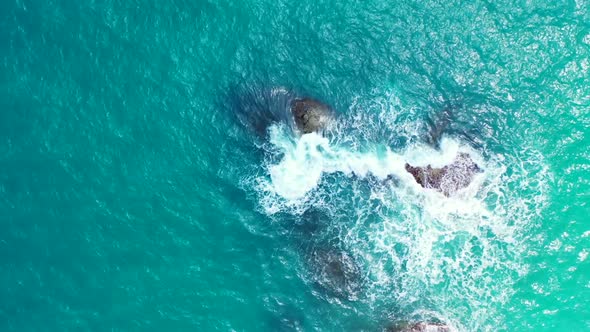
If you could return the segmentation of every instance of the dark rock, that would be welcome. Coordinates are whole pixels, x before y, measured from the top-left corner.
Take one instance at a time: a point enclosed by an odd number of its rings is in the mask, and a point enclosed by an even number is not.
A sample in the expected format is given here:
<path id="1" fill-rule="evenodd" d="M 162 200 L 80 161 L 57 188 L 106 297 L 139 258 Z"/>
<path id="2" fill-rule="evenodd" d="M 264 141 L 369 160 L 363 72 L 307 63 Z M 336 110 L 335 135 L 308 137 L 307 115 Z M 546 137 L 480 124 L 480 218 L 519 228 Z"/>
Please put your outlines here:
<path id="1" fill-rule="evenodd" d="M 415 323 L 401 323 L 385 329 L 386 332 L 451 332 L 450 328 L 446 325 L 441 323 L 421 322 Z"/>
<path id="2" fill-rule="evenodd" d="M 253 130 L 261 138 L 266 137 L 269 126 L 275 123 L 282 122 L 287 124 L 302 133 L 320 132 L 325 129 L 333 115 L 332 109 L 327 105 L 315 99 L 300 96 L 292 90 L 282 87 L 267 87 L 254 84 L 240 85 L 231 87 L 220 102 L 225 106 L 229 99 L 232 110 L 241 124 L 246 128 Z"/>
<path id="3" fill-rule="evenodd" d="M 310 262 L 314 280 L 319 286 L 334 296 L 343 299 L 353 300 L 357 297 L 360 291 L 362 283 L 362 276 L 360 268 L 352 257 L 344 251 L 334 248 L 314 248 L 310 255 Z"/>
<path id="4" fill-rule="evenodd" d="M 308 98 L 294 100 L 291 108 L 297 128 L 304 134 L 321 131 L 325 129 L 332 117 L 332 110 L 326 105 L 316 100 Z"/>
<path id="5" fill-rule="evenodd" d="M 460 153 L 451 164 L 440 168 L 433 168 L 429 165 L 425 167 L 416 167 L 406 163 L 405 168 L 422 187 L 435 189 L 447 196 L 448 196 L 460 189 L 467 187 L 472 181 L 474 176 L 482 170 L 479 167 L 471 158 L 467 153 Z"/>

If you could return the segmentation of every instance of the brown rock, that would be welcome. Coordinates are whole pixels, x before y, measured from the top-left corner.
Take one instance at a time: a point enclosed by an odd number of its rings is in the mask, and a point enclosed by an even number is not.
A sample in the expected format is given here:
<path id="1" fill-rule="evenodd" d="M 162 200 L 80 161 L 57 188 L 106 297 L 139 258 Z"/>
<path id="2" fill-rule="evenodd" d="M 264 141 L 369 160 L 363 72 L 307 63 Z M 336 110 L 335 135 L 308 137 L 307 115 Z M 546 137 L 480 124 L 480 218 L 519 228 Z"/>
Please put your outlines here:
<path id="1" fill-rule="evenodd" d="M 418 184 L 425 188 L 432 188 L 448 196 L 460 189 L 467 187 L 471 182 L 476 174 L 482 171 L 467 153 L 460 153 L 451 164 L 440 168 L 434 168 L 429 165 L 425 167 L 415 166 L 406 163 L 405 168 L 414 178 Z"/>
<path id="2" fill-rule="evenodd" d="M 386 329 L 386 332 L 451 332 L 450 328 L 446 325 L 441 323 L 436 323 L 418 322 L 416 323 L 402 323 Z"/>
<path id="3" fill-rule="evenodd" d="M 292 104 L 291 110 L 293 114 L 297 128 L 304 134 L 315 132 L 318 132 L 324 129 L 332 117 L 332 111 L 328 106 L 316 100 L 308 98 L 294 100 Z"/>

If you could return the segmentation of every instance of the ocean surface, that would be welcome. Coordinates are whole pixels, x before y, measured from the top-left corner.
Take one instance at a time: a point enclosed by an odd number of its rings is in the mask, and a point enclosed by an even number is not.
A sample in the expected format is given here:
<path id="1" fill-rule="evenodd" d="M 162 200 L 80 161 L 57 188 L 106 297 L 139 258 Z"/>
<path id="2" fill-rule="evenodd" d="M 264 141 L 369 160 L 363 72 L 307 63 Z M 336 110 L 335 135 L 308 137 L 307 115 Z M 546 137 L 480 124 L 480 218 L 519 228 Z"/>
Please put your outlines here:
<path id="1" fill-rule="evenodd" d="M 184 1 L 2 0 L 0 12 L 0 331 L 381 331 L 401 322 L 440 322 L 457 331 L 590 331 L 590 1 L 566 1 L 308 0 Z M 470 154 L 482 170 L 468 187 L 448 197 L 418 185 L 404 169 L 404 164 L 444 166 L 462 151 Z M 326 131 L 299 136 L 288 122 L 287 96 L 312 97 L 333 107 L 334 120 Z M 343 260 L 344 281 L 337 279 L 339 265 L 329 259 Z"/>

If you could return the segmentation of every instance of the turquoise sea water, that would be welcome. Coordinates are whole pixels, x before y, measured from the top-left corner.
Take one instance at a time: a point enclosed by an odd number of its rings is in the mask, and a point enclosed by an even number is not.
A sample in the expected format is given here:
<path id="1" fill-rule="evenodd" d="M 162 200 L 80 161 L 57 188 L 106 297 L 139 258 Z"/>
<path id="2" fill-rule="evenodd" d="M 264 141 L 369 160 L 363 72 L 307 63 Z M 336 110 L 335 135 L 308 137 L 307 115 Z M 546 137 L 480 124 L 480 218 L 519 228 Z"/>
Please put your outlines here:
<path id="1" fill-rule="evenodd" d="M 398 321 L 432 320 L 445 322 L 458 331 L 590 331 L 590 71 L 590 3 L 586 1 L 264 1 L 74 1 L 4 0 L 0 8 L 0 331 L 379 331 Z M 334 107 L 338 119 L 325 137 L 314 134 L 297 137 L 280 120 L 259 133 L 252 130 L 249 105 L 280 105 L 278 96 L 287 92 L 318 98 Z M 445 164 L 459 151 L 469 151 L 484 170 L 468 188 L 449 198 L 413 184 L 402 169 L 403 162 Z M 338 250 L 357 265 L 353 290 L 343 295 L 332 292 L 313 253 Z M 439 151 L 426 146 L 424 137 L 444 109 L 452 110 Z M 397 178 L 394 182 L 382 181 L 389 173 Z"/>

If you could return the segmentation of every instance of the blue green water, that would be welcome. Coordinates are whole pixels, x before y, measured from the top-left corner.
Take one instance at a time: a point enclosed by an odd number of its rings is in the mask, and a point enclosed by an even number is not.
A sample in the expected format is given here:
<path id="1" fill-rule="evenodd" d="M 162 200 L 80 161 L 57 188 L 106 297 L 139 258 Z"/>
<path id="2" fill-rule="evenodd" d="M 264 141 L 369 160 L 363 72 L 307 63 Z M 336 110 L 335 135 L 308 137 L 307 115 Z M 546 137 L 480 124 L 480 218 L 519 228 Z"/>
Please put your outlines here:
<path id="1" fill-rule="evenodd" d="M 0 331 L 379 331 L 398 321 L 432 320 L 445 322 L 458 331 L 590 331 L 590 72 L 590 3 L 586 1 L 275 1 L 117 1 L 3 0 L 0 7 Z M 331 105 L 337 114 L 335 127 L 324 137 L 314 134 L 296 137 L 279 121 L 261 135 L 253 131 L 240 107 L 262 91 L 288 91 L 317 98 Z M 445 164 L 459 151 L 469 151 L 485 171 L 468 188 L 449 198 L 410 182 L 400 166 L 405 162 Z M 339 248 L 359 265 L 359 288 L 343 297 L 330 292 L 308 255 L 318 248 Z M 428 127 L 447 106 L 454 110 L 439 151 L 423 144 Z M 389 173 L 398 177 L 397 184 L 379 180 Z"/>

